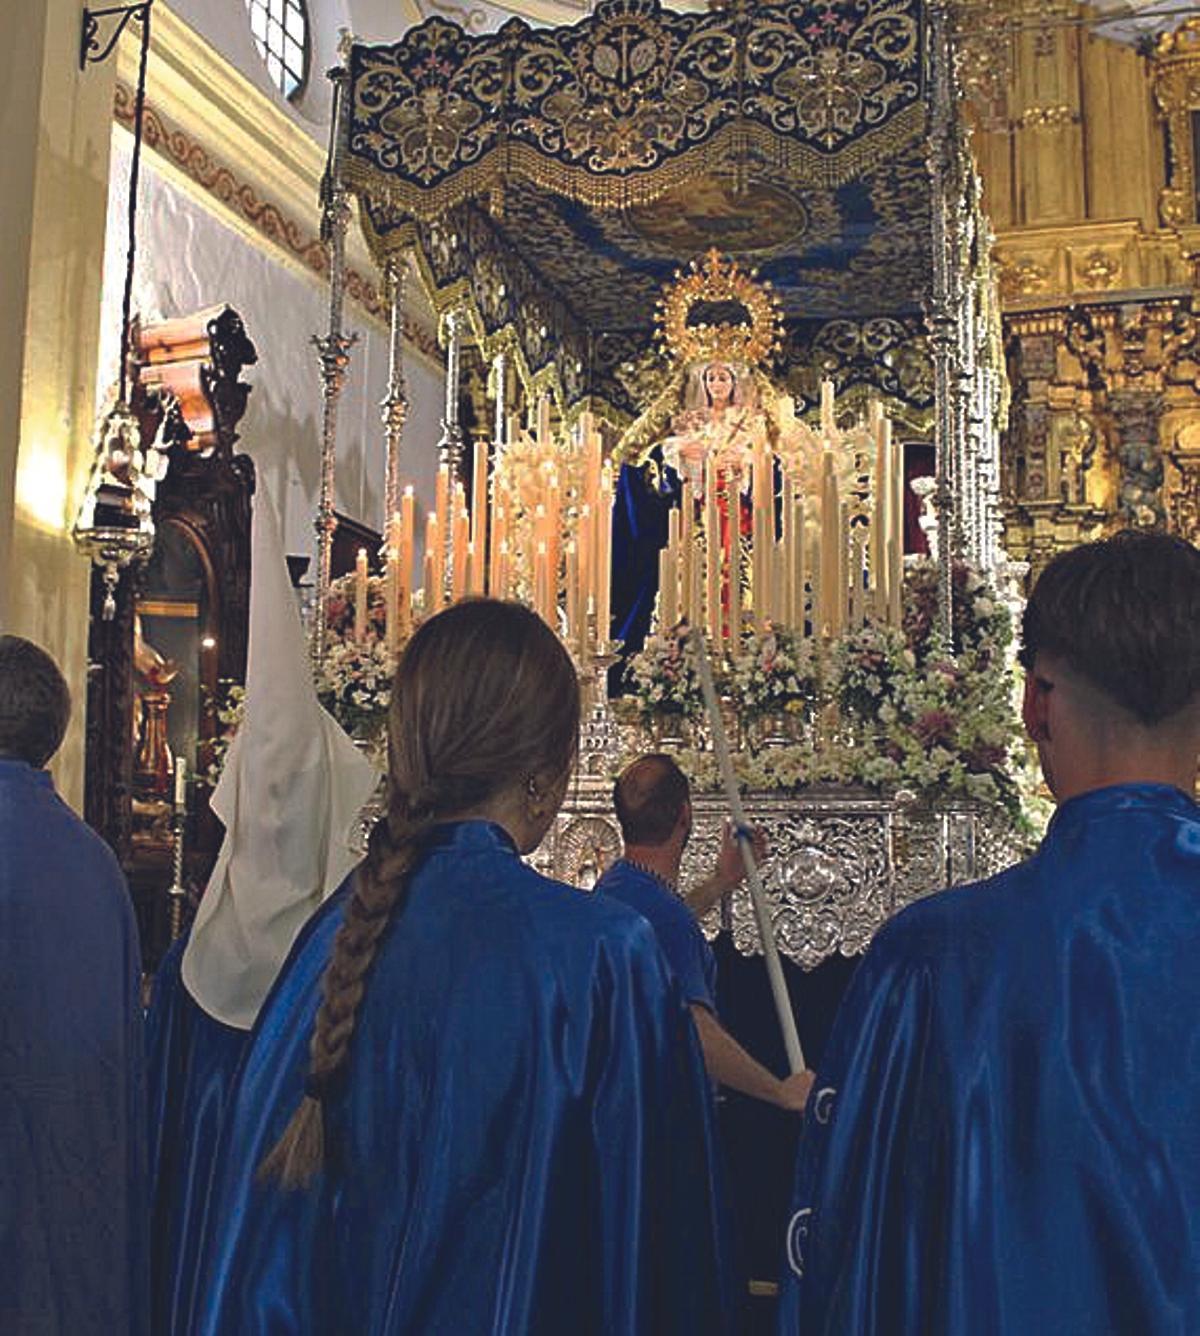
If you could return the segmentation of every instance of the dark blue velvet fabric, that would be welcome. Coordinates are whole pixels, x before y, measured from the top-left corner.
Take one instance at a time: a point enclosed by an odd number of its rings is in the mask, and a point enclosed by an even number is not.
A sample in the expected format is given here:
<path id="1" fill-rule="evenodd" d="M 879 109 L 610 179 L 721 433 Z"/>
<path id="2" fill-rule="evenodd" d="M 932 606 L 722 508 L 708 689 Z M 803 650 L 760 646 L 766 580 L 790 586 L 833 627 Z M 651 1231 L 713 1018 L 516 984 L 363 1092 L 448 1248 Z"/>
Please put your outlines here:
<path id="1" fill-rule="evenodd" d="M 728 1306 L 707 1087 L 699 1048 L 685 1004 L 646 922 L 623 907 L 545 879 L 523 864 L 503 831 L 482 821 L 439 827 L 410 885 L 406 906 L 382 936 L 358 1016 L 346 1084 L 327 1101 L 329 1166 L 309 1190 L 292 1192 L 254 1182 L 254 1171 L 300 1101 L 321 976 L 340 917 L 338 905 L 320 911 L 263 1008 L 240 1074 L 222 1148 L 199 1332 L 247 1336 L 268 1332 L 439 1333 L 704 1333 L 726 1331 Z"/>
<path id="2" fill-rule="evenodd" d="M 140 956 L 135 922 L 124 877 L 109 847 L 56 796 L 50 776 L 21 762 L 0 759 L 0 1332 L 34 1336 L 139 1336 L 147 1330 L 147 1182 L 143 1030 L 140 1002 Z"/>
<path id="3" fill-rule="evenodd" d="M 225 1025 L 201 1010 L 180 978 L 180 964 L 187 937 L 175 942 L 158 969 L 147 1022 L 151 1163 L 153 1179 L 153 1203 L 151 1257 L 153 1328 L 157 1336 L 187 1332 L 218 1138 L 237 1069 L 250 1033 Z"/>
<path id="4" fill-rule="evenodd" d="M 680 985 L 686 1000 L 716 1013 L 716 968 L 715 957 L 694 915 L 679 895 L 650 873 L 621 858 L 613 863 L 598 880 L 594 889 L 596 893 L 610 896 L 640 914 L 653 928 L 658 942 Z"/>
<path id="5" fill-rule="evenodd" d="M 652 485 L 643 466 L 623 466 L 619 473 L 613 511 L 611 607 L 613 636 L 623 643 L 623 655 L 628 656 L 640 649 L 649 631 L 658 587 L 658 553 L 667 544 L 668 513 L 672 505 L 678 504 L 678 479 L 674 471 L 664 466 L 657 448 L 652 457 L 659 466 L 662 491 Z"/>
<path id="6" fill-rule="evenodd" d="M 780 1333 L 1128 1333 L 1144 1336 L 1200 1330 L 1200 809 L 1177 789 L 1130 784 L 1091 792 L 1063 805 L 1033 859 L 987 882 L 934 896 L 900 913 L 878 936 L 854 977 L 820 1067 L 798 1159 L 779 1321 Z"/>

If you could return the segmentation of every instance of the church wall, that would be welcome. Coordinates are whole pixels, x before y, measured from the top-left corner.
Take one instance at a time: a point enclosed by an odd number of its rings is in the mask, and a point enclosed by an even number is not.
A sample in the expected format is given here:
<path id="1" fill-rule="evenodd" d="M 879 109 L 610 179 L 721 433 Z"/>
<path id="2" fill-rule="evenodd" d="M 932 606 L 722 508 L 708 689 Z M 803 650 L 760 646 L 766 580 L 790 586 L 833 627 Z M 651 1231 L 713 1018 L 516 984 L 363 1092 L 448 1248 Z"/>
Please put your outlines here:
<path id="1" fill-rule="evenodd" d="M 327 288 L 319 277 L 283 259 L 275 248 L 238 228 L 233 217 L 193 194 L 152 155 L 145 160 L 140 191 L 135 308 L 146 322 L 181 315 L 219 303 L 229 303 L 241 314 L 260 357 L 245 375 L 254 386 L 241 426 L 239 447 L 254 458 L 258 475 L 280 514 L 287 552 L 315 554 L 313 523 L 320 477 L 321 388 L 312 337 L 327 323 Z M 383 522 L 384 443 L 379 408 L 387 383 L 387 334 L 383 325 L 350 303 L 346 315 L 346 329 L 358 337 L 339 407 L 337 506 L 342 513 L 380 530 Z M 411 404 L 404 440 L 405 474 L 423 502 L 431 501 L 442 400 L 441 373 L 427 359 L 409 355 L 406 371 Z M 114 131 L 112 182 L 100 367 L 102 387 L 111 384 L 116 368 L 124 243 L 124 216 L 131 137 L 119 126 Z"/>
<path id="2" fill-rule="evenodd" d="M 69 532 L 90 462 L 108 168 L 109 111 L 113 100 L 112 65 L 79 69 L 80 10 L 53 0 L 24 0 L 8 14 L 0 57 L 0 137 L 0 205 L 4 243 L 0 251 L 0 629 L 37 640 L 61 664 L 76 706 L 67 738 L 52 767 L 61 794 L 78 808 L 82 802 L 88 584 L 86 563 L 77 555 Z"/>

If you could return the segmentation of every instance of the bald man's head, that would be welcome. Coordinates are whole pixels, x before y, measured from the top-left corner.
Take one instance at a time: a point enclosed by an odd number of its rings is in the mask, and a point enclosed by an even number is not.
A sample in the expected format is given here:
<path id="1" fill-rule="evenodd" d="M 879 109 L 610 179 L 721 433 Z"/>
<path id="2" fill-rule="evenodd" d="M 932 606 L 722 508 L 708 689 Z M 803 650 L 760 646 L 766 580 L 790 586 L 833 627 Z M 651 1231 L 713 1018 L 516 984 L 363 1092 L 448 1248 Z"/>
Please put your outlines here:
<path id="1" fill-rule="evenodd" d="M 614 787 L 613 801 L 624 842 L 627 846 L 657 846 L 665 844 L 672 837 L 690 800 L 688 780 L 672 757 L 662 754 L 649 754 L 631 763 L 618 778 Z"/>

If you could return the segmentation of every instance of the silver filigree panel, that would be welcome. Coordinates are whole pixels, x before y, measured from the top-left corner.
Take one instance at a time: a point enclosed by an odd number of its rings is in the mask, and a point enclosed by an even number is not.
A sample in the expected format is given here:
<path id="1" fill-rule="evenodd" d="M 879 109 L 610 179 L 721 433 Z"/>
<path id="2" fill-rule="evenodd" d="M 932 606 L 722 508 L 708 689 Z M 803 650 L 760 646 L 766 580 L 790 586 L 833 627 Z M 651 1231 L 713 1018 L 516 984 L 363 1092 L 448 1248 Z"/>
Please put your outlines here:
<path id="1" fill-rule="evenodd" d="M 771 852 L 762 870 L 772 923 L 781 953 L 807 969 L 836 954 L 860 955 L 881 925 L 900 908 L 930 892 L 992 874 L 1019 858 L 1024 850 L 980 809 L 961 805 L 932 809 L 855 790 L 828 790 L 795 795 L 744 794 L 748 818 L 767 832 Z M 579 778 L 554 828 L 533 860 L 540 869 L 570 883 L 590 887 L 599 871 L 620 853 L 620 839 L 611 809 L 609 781 L 587 774 Z M 698 795 L 693 802 L 694 827 L 680 873 L 684 888 L 706 879 L 715 864 L 726 816 L 725 802 L 716 795 Z M 736 949 L 749 956 L 762 952 L 749 890 L 741 888 L 702 921 L 710 938 L 723 927 L 731 929 Z"/>

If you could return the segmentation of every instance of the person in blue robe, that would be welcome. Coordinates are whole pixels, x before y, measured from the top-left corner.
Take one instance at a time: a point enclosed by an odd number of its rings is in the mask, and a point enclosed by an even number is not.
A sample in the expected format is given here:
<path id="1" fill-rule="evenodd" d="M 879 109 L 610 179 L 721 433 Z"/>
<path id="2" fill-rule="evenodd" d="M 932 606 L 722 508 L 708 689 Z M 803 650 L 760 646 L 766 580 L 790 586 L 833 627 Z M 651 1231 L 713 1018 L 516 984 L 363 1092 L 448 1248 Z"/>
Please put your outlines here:
<path id="1" fill-rule="evenodd" d="M 648 921 L 689 1005 L 710 1080 L 791 1112 L 802 1114 L 814 1075 L 806 1070 L 781 1079 L 756 1060 L 722 1025 L 717 1017 L 716 960 L 697 919 L 744 880 L 744 862 L 731 829 L 726 829 L 714 871 L 684 899 L 677 888 L 684 850 L 690 840 L 692 824 L 690 784 L 676 762 L 669 755 L 653 753 L 637 758 L 624 769 L 614 785 L 614 807 L 622 834 L 623 854 L 599 878 L 594 890 L 630 907 Z M 755 858 L 761 862 L 767 849 L 764 835 L 754 831 Z"/>
<path id="2" fill-rule="evenodd" d="M 475 599 L 424 622 L 406 648 L 392 691 L 390 803 L 345 899 L 320 909 L 259 1015 L 224 1132 L 195 1330 L 209 1336 L 271 1332 L 438 1333 L 702 1333 L 728 1331 L 729 1304 L 705 1069 L 684 1001 L 646 921 L 624 907 L 544 878 L 522 861 L 549 829 L 565 792 L 577 740 L 579 701 L 575 672 L 561 643 L 534 614 L 514 604 Z"/>
<path id="3" fill-rule="evenodd" d="M 1059 806 L 1034 856 L 986 882 L 933 895 L 903 911 L 879 933 L 848 989 L 817 1077 L 798 1158 L 778 1323 L 779 1333 L 1021 1333 L 1180 1333 L 1200 1331 L 1200 970 L 1200 812 L 1193 797 L 1200 744 L 1200 553 L 1179 539 L 1127 534 L 1060 555 L 1043 572 L 1024 615 L 1025 721 Z"/>
<path id="4" fill-rule="evenodd" d="M 147 1180 L 139 942 L 125 879 L 111 850 L 57 795 L 45 766 L 61 742 L 71 709 L 67 686 L 55 664 L 41 649 L 17 636 L 0 636 L 0 1332 L 23 1336 L 138 1336 L 147 1331 Z"/>
<path id="5" fill-rule="evenodd" d="M 358 861 L 350 845 L 363 805 L 378 782 L 378 774 L 318 702 L 308 662 L 307 639 L 298 615 L 272 505 L 261 491 L 254 498 L 249 644 L 244 715 L 209 805 L 227 829 L 192 930 L 173 945 L 157 971 L 148 1019 L 153 1223 L 151 1253 L 152 1319 L 156 1336 L 189 1332 L 216 1155 L 236 1073 L 258 1011 L 304 924 Z"/>
<path id="6" fill-rule="evenodd" d="M 250 1032 L 226 1025 L 209 1015 L 193 999 L 180 977 L 180 961 L 188 939 L 183 936 L 171 947 L 156 973 L 147 1023 L 148 1098 L 153 1192 L 151 1241 L 152 1271 L 151 1313 L 155 1333 L 185 1332 L 194 1294 L 195 1260 L 200 1253 L 213 1163 L 232 1084 Z"/>

